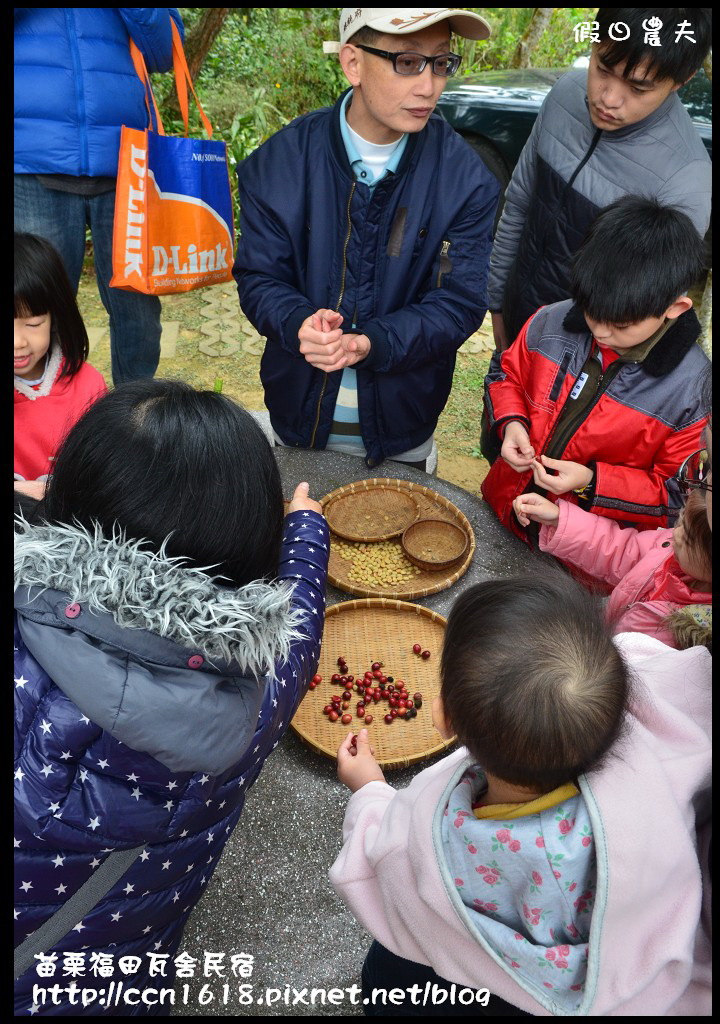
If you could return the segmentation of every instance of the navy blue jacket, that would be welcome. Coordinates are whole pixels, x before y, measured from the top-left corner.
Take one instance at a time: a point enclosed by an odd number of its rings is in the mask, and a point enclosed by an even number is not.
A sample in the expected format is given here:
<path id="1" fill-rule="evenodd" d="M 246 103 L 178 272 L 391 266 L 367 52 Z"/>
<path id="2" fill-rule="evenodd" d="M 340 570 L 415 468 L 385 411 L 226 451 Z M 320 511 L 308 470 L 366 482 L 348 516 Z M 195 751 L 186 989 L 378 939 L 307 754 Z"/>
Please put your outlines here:
<path id="1" fill-rule="evenodd" d="M 329 542 L 326 520 L 310 511 L 286 516 L 277 582 L 257 581 L 237 590 L 218 584 L 199 571 L 147 551 L 137 542 L 88 534 L 81 527 L 25 526 L 16 537 L 15 704 L 15 944 L 42 925 L 95 871 L 111 851 L 144 845 L 144 851 L 107 895 L 55 947 L 57 969 L 53 978 L 44 981 L 32 967 L 15 985 L 15 1015 L 32 1014 L 32 985 L 65 984 L 62 953 L 85 951 L 86 974 L 78 978 L 79 988 L 106 988 L 112 979 L 139 988 L 172 986 L 173 964 L 187 919 L 205 889 L 243 809 L 246 793 L 286 731 L 317 667 L 324 616 L 324 591 Z M 39 1008 L 44 1015 L 146 1015 L 158 1012 L 141 1005 L 73 1006 L 65 996 L 58 1005 Z M 116 973 L 100 980 L 89 968 L 92 953 L 141 957 L 137 974 Z M 169 956 L 165 978 L 148 978 L 150 952 Z"/>
<path id="2" fill-rule="evenodd" d="M 477 155 L 439 116 L 432 116 L 423 131 L 410 135 L 397 172 L 388 174 L 372 189 L 354 178 L 340 132 L 341 99 L 334 105 L 297 118 L 256 150 L 238 168 L 241 234 L 234 268 L 242 309 L 267 342 L 261 364 L 261 377 L 273 427 L 288 446 L 325 448 L 343 371 L 327 374 L 311 366 L 299 352 L 298 332 L 303 321 L 319 308 L 340 309 L 347 330 L 354 322 L 372 343 L 370 354 L 357 365 L 359 419 L 369 467 L 428 440 L 450 393 L 457 349 L 480 326 L 486 311 L 486 283 L 498 184 Z"/>
<path id="3" fill-rule="evenodd" d="M 76 176 L 116 176 L 121 125 L 142 129 L 148 126 L 144 89 L 132 62 L 129 47 L 130 36 L 141 50 L 149 71 L 168 71 L 172 66 L 171 17 L 184 35 L 183 24 L 176 8 L 79 8 L 14 8 L 15 124 L 15 174 L 64 174 Z"/>

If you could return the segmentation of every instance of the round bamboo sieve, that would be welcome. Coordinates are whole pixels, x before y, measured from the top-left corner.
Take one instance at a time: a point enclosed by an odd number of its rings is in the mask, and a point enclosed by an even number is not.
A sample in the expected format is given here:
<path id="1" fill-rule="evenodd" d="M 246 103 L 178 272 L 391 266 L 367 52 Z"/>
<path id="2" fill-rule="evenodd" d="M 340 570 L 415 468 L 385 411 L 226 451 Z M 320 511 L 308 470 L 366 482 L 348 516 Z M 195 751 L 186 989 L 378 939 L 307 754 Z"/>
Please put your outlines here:
<path id="1" fill-rule="evenodd" d="M 405 681 L 409 693 L 422 692 L 424 702 L 413 720 L 398 718 L 389 725 L 383 720 L 390 707 L 384 699 L 366 708 L 374 721 L 367 727 L 376 758 L 384 769 L 403 768 L 441 752 L 449 747 L 455 740 L 443 741 L 432 724 L 431 704 L 440 689 L 439 670 L 446 620 L 440 615 L 421 606 L 390 599 L 361 599 L 333 605 L 327 608 L 318 673 L 324 678 L 315 690 L 308 691 L 291 723 L 292 728 L 314 750 L 335 760 L 339 746 L 350 730 L 357 733 L 365 722 L 355 714 L 360 697 L 354 689 L 348 712 L 354 717 L 350 725 L 330 721 L 322 711 L 333 693 L 341 693 L 343 688 L 330 682 L 331 676 L 338 671 L 337 658 L 345 656 L 350 674 L 361 678 L 375 660 L 383 662 L 383 673 Z M 426 661 L 414 654 L 411 647 L 416 643 L 431 651 L 431 657 Z"/>
<path id="2" fill-rule="evenodd" d="M 338 554 L 337 537 L 331 535 L 328 581 L 334 586 L 350 594 L 365 597 L 380 597 L 412 600 L 425 597 L 448 588 L 464 575 L 471 563 L 475 550 L 475 536 L 469 521 L 457 506 L 431 488 L 401 480 L 368 479 L 350 484 L 333 491 L 320 500 L 324 510 L 329 502 L 342 494 L 358 492 L 381 483 L 390 484 L 411 494 L 416 501 L 419 519 L 442 519 L 461 527 L 468 538 L 468 545 L 463 558 L 445 570 L 423 570 L 406 582 L 393 588 L 382 585 L 374 587 L 360 585 L 347 577 L 353 563 Z M 400 539 L 391 542 L 401 547 Z"/>
<path id="3" fill-rule="evenodd" d="M 331 530 L 343 539 L 361 542 L 378 542 L 398 536 L 419 517 L 417 505 L 411 493 L 404 488 L 399 488 L 391 481 L 386 483 L 363 481 L 344 488 L 332 498 L 323 501 L 323 510 Z"/>

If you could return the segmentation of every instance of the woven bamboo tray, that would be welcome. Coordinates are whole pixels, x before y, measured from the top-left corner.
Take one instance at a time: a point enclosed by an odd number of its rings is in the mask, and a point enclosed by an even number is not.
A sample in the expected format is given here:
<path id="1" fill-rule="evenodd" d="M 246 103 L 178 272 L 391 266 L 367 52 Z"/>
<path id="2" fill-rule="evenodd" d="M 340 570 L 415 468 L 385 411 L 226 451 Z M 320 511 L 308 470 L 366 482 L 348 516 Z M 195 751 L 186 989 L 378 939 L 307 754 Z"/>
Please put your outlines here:
<path id="1" fill-rule="evenodd" d="M 380 597 L 412 600 L 428 596 L 448 588 L 464 575 L 471 563 L 475 550 L 475 537 L 471 525 L 465 516 L 451 501 L 429 488 L 403 480 L 383 479 L 368 479 L 350 484 L 331 492 L 320 500 L 323 506 L 342 494 L 365 489 L 384 483 L 406 490 L 414 497 L 418 507 L 418 518 L 429 519 L 443 519 L 461 526 L 467 534 L 469 543 L 464 558 L 446 571 L 422 570 L 408 581 L 393 588 L 384 585 L 372 586 L 362 586 L 347 577 L 353 563 L 339 556 L 336 537 L 331 534 L 328 580 L 334 586 L 348 593 L 363 597 Z M 400 544 L 399 539 L 393 543 Z M 346 545 L 352 542 L 343 541 Z"/>
<path id="2" fill-rule="evenodd" d="M 361 677 L 374 661 L 383 662 L 383 672 L 406 682 L 409 693 L 420 691 L 423 695 L 423 703 L 415 718 L 409 721 L 398 717 L 390 726 L 383 719 L 389 708 L 385 699 L 367 707 L 374 721 L 367 727 L 376 758 L 384 769 L 400 769 L 446 750 L 455 740 L 443 741 L 432 724 L 431 704 L 440 689 L 439 670 L 446 621 L 442 616 L 419 605 L 388 599 L 363 599 L 340 603 L 327 608 L 318 673 L 324 678 L 316 689 L 308 691 L 291 723 L 293 730 L 314 750 L 335 760 L 339 746 L 350 730 L 356 733 L 365 725 L 355 713 L 360 696 L 354 691 L 348 712 L 353 715 L 352 725 L 343 726 L 340 720 L 332 723 L 322 711 L 333 693 L 342 693 L 342 688 L 330 682 L 331 676 L 338 671 L 337 657 L 345 656 L 350 674 Z M 431 658 L 425 661 L 412 652 L 414 642 L 431 651 Z"/>

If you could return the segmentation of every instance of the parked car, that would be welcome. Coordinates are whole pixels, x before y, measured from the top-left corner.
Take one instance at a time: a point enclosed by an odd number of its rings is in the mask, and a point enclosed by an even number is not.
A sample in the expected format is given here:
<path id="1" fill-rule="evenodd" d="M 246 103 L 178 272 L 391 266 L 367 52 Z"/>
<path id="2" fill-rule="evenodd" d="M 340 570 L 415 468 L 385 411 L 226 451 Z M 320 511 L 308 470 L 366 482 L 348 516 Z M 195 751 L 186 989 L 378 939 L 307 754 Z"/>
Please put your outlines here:
<path id="1" fill-rule="evenodd" d="M 566 72 L 562 69 L 510 69 L 512 70 L 482 72 L 451 81 L 441 96 L 436 109 L 477 151 L 499 182 L 504 192 L 545 97 L 560 76 Z M 712 108 L 711 85 L 702 68 L 678 93 L 689 113 L 710 157 L 712 157 Z M 574 66 L 586 66 L 587 58 L 579 58 Z"/>

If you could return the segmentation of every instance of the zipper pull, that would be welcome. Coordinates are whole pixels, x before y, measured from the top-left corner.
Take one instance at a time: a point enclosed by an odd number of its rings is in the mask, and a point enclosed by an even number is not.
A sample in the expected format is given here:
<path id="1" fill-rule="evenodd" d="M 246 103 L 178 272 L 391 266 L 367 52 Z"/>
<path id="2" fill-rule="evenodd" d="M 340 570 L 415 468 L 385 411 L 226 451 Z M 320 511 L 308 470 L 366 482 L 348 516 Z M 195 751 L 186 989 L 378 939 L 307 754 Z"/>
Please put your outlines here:
<path id="1" fill-rule="evenodd" d="M 447 256 L 450 246 L 451 242 L 448 240 L 443 241 L 441 249 L 441 256 Z"/>

